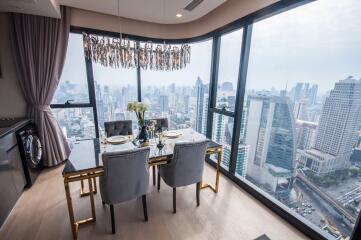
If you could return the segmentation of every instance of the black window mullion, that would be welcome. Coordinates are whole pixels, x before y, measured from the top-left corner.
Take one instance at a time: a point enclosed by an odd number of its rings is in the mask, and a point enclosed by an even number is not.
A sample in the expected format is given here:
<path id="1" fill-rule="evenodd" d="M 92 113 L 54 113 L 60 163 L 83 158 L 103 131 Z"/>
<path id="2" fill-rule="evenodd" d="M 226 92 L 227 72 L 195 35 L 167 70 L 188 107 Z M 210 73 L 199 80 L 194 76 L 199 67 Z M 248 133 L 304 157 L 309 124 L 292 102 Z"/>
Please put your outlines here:
<path id="1" fill-rule="evenodd" d="M 220 50 L 221 38 L 220 36 L 217 36 L 213 37 L 212 51 L 211 68 L 211 73 L 209 91 L 208 116 L 207 114 L 207 127 L 206 136 L 210 139 L 212 138 L 213 118 L 213 111 L 210 109 L 214 109 L 216 104 L 216 96 L 217 92 L 218 76 L 219 62 Z"/>
<path id="2" fill-rule="evenodd" d="M 50 107 L 55 109 L 58 108 L 85 108 L 92 107 L 92 104 L 90 103 L 71 103 L 69 104 L 51 104 Z"/>
<path id="3" fill-rule="evenodd" d="M 93 109 L 93 113 L 95 128 L 95 134 L 96 138 L 99 138 L 99 127 L 98 122 L 97 107 L 96 102 L 95 87 L 93 74 L 92 63 L 91 59 L 89 59 L 85 56 L 86 69 L 88 88 L 89 97 L 90 101 L 90 104 Z"/>
<path id="4" fill-rule="evenodd" d="M 141 70 L 139 65 L 137 68 L 137 96 L 138 102 L 141 102 L 142 101 L 141 90 Z"/>
<path id="5" fill-rule="evenodd" d="M 142 101 L 141 90 L 141 69 L 138 63 L 137 70 L 137 96 L 138 102 L 141 102 Z M 139 49 L 140 45 L 139 47 L 139 42 L 137 42 L 138 48 Z M 139 60 L 139 51 L 138 53 L 138 62 Z"/>
<path id="6" fill-rule="evenodd" d="M 228 117 L 232 117 L 232 119 L 235 115 L 235 113 L 231 111 L 226 110 L 217 108 L 211 108 L 208 110 L 214 113 L 217 113 L 228 116 Z"/>
<path id="7" fill-rule="evenodd" d="M 242 43 L 239 67 L 237 88 L 235 110 L 234 125 L 233 130 L 231 151 L 230 162 L 229 170 L 231 174 L 234 174 L 235 172 L 237 161 L 238 150 L 240 135 L 240 130 L 243 112 L 244 99 L 245 95 L 245 91 L 247 76 L 250 48 L 251 44 L 252 28 L 252 22 L 243 28 Z"/>

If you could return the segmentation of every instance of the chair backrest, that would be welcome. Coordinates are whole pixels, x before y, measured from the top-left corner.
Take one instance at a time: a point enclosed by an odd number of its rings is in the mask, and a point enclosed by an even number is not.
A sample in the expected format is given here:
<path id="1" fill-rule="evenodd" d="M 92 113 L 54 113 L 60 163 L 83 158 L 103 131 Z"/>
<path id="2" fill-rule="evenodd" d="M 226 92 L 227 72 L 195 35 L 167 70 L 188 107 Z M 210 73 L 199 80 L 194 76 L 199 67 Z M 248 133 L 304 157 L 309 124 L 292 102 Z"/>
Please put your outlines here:
<path id="1" fill-rule="evenodd" d="M 117 135 L 132 135 L 132 121 L 130 120 L 122 120 L 118 121 L 104 122 L 104 125 L 106 136 L 109 137 Z"/>
<path id="2" fill-rule="evenodd" d="M 169 126 L 168 123 L 168 119 L 166 118 L 156 118 L 154 119 L 149 119 L 151 120 L 155 120 L 156 122 L 156 127 L 155 125 L 156 130 L 167 130 Z"/>
<path id="3" fill-rule="evenodd" d="M 104 174 L 99 178 L 100 190 L 103 201 L 109 204 L 115 204 L 137 198 L 147 193 L 149 182 L 149 172 L 148 159 L 150 150 L 148 146 L 144 148 L 138 148 L 130 150 L 105 153 L 102 155 L 104 170 Z"/>
<path id="4" fill-rule="evenodd" d="M 173 157 L 170 164 L 166 167 L 167 169 L 165 174 L 169 176 L 162 176 L 168 178 L 169 181 L 165 180 L 168 184 L 174 187 L 184 186 L 200 182 L 202 179 L 202 177 L 206 152 L 209 143 L 208 139 L 194 142 L 178 143 L 175 144 Z"/>

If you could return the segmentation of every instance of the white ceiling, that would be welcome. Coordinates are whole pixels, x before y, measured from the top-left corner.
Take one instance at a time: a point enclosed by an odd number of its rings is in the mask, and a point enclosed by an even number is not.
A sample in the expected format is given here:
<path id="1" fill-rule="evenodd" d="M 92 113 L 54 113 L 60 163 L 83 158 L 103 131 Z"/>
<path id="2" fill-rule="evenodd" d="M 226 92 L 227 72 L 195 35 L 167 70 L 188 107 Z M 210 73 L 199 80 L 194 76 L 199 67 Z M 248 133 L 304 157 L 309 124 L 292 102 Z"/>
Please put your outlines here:
<path id="1" fill-rule="evenodd" d="M 0 12 L 17 12 L 35 15 L 47 16 L 51 17 L 55 17 L 59 18 L 60 16 L 60 9 L 59 4 L 55 1 L 57 0 L 0 0 Z"/>
<path id="2" fill-rule="evenodd" d="M 194 21 L 195 20 L 205 15 L 219 6 L 227 0 L 205 0 L 192 11 L 183 10 L 184 8 L 191 0 L 119 0 L 119 15 L 123 17 L 151 22 L 167 24 L 174 24 Z M 54 17 L 60 17 L 59 10 L 59 5 L 64 5 L 92 11 L 114 15 L 118 15 L 118 0 L 0 0 L 0 11 L 21 12 L 30 14 Z M 178 12 L 184 15 L 180 18 L 175 17 Z"/>

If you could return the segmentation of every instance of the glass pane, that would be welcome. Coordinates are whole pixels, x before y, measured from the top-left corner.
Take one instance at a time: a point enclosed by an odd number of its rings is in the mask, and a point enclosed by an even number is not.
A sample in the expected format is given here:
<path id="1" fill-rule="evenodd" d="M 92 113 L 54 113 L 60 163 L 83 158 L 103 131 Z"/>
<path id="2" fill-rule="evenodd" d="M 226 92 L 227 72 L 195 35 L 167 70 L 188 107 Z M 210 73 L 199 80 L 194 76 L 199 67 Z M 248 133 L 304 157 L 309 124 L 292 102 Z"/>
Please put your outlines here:
<path id="1" fill-rule="evenodd" d="M 191 127 L 204 134 L 206 133 L 206 123 L 208 107 L 208 99 L 209 85 L 211 62 L 212 40 L 191 44 L 191 63 L 181 70 L 168 72 L 164 71 L 158 71 L 142 70 L 141 74 L 142 78 L 142 101 L 146 103 L 150 106 L 150 110 L 147 114 L 147 118 L 168 117 L 169 121 L 169 128 L 175 129 Z"/>
<path id="2" fill-rule="evenodd" d="M 241 29 L 225 35 L 221 37 L 220 55 L 219 66 L 216 107 L 219 108 L 223 108 L 229 111 L 234 111 L 235 105 L 236 93 L 238 78 L 238 74 L 240 57 L 242 41 L 243 29 Z"/>
<path id="3" fill-rule="evenodd" d="M 231 151 L 231 147 L 233 132 L 234 119 L 231 117 L 226 116 L 221 114 L 215 113 L 213 116 L 212 140 L 222 145 L 222 157 L 221 166 L 228 170 L 229 168 L 230 159 Z M 216 161 L 215 157 L 211 157 L 212 160 Z"/>
<path id="4" fill-rule="evenodd" d="M 67 138 L 74 138 L 78 140 L 95 138 L 95 128 L 93 112 L 93 108 L 58 108 L 54 109 L 51 109 L 60 126 L 63 132 Z"/>
<path id="5" fill-rule="evenodd" d="M 361 44 L 360 18 L 361 2 L 356 0 L 319 0 L 253 24 L 253 30 L 244 111 L 244 119 L 242 125 L 240 145 L 249 149 L 240 153 L 248 161 L 238 161 L 237 168 L 246 170 L 246 175 L 238 174 L 273 196 L 315 226 L 329 233 L 338 239 L 345 239 L 350 236 L 361 207 L 361 180 L 360 157 L 361 94 L 361 70 L 360 66 Z"/>
<path id="6" fill-rule="evenodd" d="M 101 134 L 104 130 L 104 122 L 108 121 L 123 120 L 131 119 L 136 125 L 135 114 L 127 111 L 127 104 L 133 101 L 137 101 L 137 69 L 130 69 L 105 67 L 98 64 L 93 64 L 93 73 L 95 84 L 95 91 L 98 116 L 99 130 Z"/>
<path id="7" fill-rule="evenodd" d="M 59 84 L 52 101 L 52 104 L 63 104 L 69 100 L 73 100 L 72 103 L 89 103 L 89 99 L 87 79 L 86 68 L 84 54 L 82 35 L 78 34 L 70 33 L 68 45 L 66 58 L 63 69 Z"/>

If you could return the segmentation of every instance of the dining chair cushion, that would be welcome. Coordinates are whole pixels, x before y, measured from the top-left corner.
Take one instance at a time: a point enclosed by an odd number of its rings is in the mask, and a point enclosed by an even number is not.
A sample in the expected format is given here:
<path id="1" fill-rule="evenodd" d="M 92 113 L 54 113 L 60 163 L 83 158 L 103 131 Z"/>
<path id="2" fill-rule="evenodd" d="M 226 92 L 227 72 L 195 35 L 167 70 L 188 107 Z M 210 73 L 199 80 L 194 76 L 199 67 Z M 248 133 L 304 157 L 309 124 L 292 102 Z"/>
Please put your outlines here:
<path id="1" fill-rule="evenodd" d="M 159 169 L 160 171 L 160 175 L 167 185 L 174 187 L 186 186 L 192 184 L 200 182 L 202 179 L 206 151 L 210 140 L 201 140 L 201 141 L 178 143 L 175 144 L 173 157 L 170 163 L 166 165 L 161 165 Z"/>
<path id="2" fill-rule="evenodd" d="M 148 146 L 144 148 L 138 148 L 130 150 L 105 153 L 102 155 L 104 170 L 104 174 L 99 179 L 101 197 L 104 202 L 108 204 L 114 204 L 134 199 L 146 194 L 148 190 L 149 180 L 149 171 L 148 162 L 150 150 Z"/>

